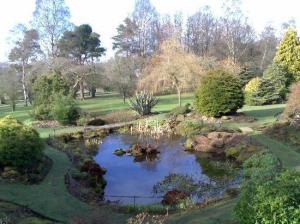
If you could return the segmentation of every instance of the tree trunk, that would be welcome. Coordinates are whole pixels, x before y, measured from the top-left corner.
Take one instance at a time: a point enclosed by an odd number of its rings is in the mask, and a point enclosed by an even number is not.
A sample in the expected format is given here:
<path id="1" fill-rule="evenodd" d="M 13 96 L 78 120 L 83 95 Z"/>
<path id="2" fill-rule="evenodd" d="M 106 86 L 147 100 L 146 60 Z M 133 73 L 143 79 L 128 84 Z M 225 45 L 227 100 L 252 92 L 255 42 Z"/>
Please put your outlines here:
<path id="1" fill-rule="evenodd" d="M 265 47 L 263 55 L 261 61 L 260 65 L 260 69 L 263 70 L 263 67 L 265 59 L 267 52 L 267 48 Z"/>
<path id="2" fill-rule="evenodd" d="M 126 102 L 126 92 L 123 92 L 123 104 L 127 103 Z"/>
<path id="3" fill-rule="evenodd" d="M 5 104 L 5 101 L 4 96 L 0 96 L 0 104 Z"/>
<path id="4" fill-rule="evenodd" d="M 90 91 L 91 98 L 95 98 L 96 94 L 96 88 L 92 88 Z"/>
<path id="5" fill-rule="evenodd" d="M 84 90 L 83 81 L 80 81 L 79 85 L 80 89 L 79 92 L 80 90 L 80 99 L 83 100 L 84 100 Z"/>
<path id="6" fill-rule="evenodd" d="M 181 92 L 180 88 L 177 88 L 178 100 L 178 106 L 182 107 L 181 106 Z"/>
<path id="7" fill-rule="evenodd" d="M 13 100 L 11 103 L 12 105 L 12 112 L 14 112 L 16 108 L 16 104 Z"/>
<path id="8" fill-rule="evenodd" d="M 24 101 L 25 107 L 29 106 L 28 105 L 28 97 L 26 85 L 25 80 L 26 75 L 25 70 L 25 63 L 23 60 L 22 65 L 22 82 L 21 80 L 22 84 L 23 91 Z"/>

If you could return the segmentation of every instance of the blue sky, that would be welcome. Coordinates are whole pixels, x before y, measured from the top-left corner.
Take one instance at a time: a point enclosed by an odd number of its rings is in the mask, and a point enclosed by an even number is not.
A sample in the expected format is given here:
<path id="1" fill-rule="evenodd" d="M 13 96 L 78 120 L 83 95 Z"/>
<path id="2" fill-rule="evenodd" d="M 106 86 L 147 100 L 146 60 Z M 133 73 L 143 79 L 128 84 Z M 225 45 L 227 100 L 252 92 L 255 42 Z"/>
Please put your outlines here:
<path id="1" fill-rule="evenodd" d="M 71 11 L 71 21 L 76 25 L 87 23 L 93 27 L 94 31 L 100 34 L 103 45 L 108 50 L 106 58 L 113 56 L 111 37 L 116 34 L 116 28 L 132 10 L 134 6 L 134 0 L 65 0 Z M 300 0 L 242 0 L 243 4 L 242 8 L 248 17 L 250 22 L 259 33 L 267 23 L 271 23 L 276 27 L 280 27 L 280 25 L 293 17 L 296 21 L 300 21 Z M 31 20 L 35 5 L 35 0 L 0 0 L 0 61 L 6 61 L 8 53 L 10 48 L 9 41 L 10 30 L 18 23 L 25 23 Z M 151 0 L 159 13 L 163 14 L 170 13 L 172 14 L 176 12 L 181 11 L 185 17 L 194 13 L 201 7 L 205 5 L 210 5 L 216 14 L 220 14 L 222 4 L 223 0 Z"/>

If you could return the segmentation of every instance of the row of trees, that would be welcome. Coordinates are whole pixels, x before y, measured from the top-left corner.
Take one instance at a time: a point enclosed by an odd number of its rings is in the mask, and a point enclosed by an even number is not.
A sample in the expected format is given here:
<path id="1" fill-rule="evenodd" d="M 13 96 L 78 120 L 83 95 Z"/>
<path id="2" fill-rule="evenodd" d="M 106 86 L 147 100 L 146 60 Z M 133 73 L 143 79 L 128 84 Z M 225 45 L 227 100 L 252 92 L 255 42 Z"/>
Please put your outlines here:
<path id="1" fill-rule="evenodd" d="M 263 73 L 259 74 L 252 74 L 255 76 L 246 84 L 245 88 L 246 102 L 249 105 L 260 105 L 276 103 L 284 102 L 286 99 L 289 92 L 289 88 L 292 83 L 300 80 L 300 69 L 299 64 L 300 48 L 300 44 L 299 39 L 295 30 L 291 28 L 289 28 L 278 46 L 275 56 L 272 63 L 267 67 Z"/>
<path id="2" fill-rule="evenodd" d="M 158 50 L 161 43 L 165 40 L 171 37 L 176 37 L 188 52 L 192 52 L 198 56 L 214 57 L 220 60 L 229 58 L 236 62 L 242 63 L 249 62 L 255 62 L 262 70 L 272 61 L 278 41 L 275 28 L 270 25 L 266 26 L 262 33 L 257 34 L 241 10 L 241 2 L 237 0 L 224 1 L 223 8 L 223 14 L 217 17 L 212 11 L 210 7 L 206 6 L 198 10 L 195 14 L 188 17 L 185 24 L 183 17 L 180 13 L 170 16 L 159 15 L 155 8 L 149 0 L 137 0 L 133 13 L 129 17 L 125 18 L 123 23 L 117 28 L 117 35 L 113 38 L 114 42 L 113 45 L 119 55 L 126 56 L 133 55 L 138 55 L 142 57 L 146 57 L 151 55 Z"/>
<path id="3" fill-rule="evenodd" d="M 136 89 L 148 89 L 159 93 L 176 91 L 178 95 L 178 102 L 181 103 L 181 92 L 193 90 L 202 76 L 210 70 L 222 69 L 231 73 L 239 74 L 245 86 L 251 79 L 261 75 L 263 70 L 272 62 L 278 40 L 275 29 L 268 25 L 261 35 L 257 35 L 240 8 L 240 0 L 225 1 L 223 6 L 224 12 L 221 17 L 215 16 L 209 7 L 202 8 L 184 23 L 182 15 L 166 16 L 159 15 L 155 8 L 149 0 L 137 0 L 133 12 L 117 29 L 117 35 L 113 37 L 113 47 L 116 51 L 115 57 L 104 63 L 100 63 L 99 59 L 105 54 L 105 49 L 101 46 L 100 35 L 94 32 L 90 25 L 84 24 L 77 26 L 70 23 L 70 12 L 64 0 L 37 0 L 31 27 L 19 26 L 14 30 L 14 46 L 10 53 L 9 58 L 12 64 L 8 72 L 17 74 L 13 80 L 7 79 L 2 74 L 3 85 L 7 87 L 17 82 L 21 83 L 8 90 L 19 88 L 14 96 L 3 88 L 0 94 L 2 103 L 4 93 L 12 101 L 22 93 L 26 105 L 32 102 L 35 94 L 32 88 L 33 84 L 40 75 L 59 74 L 65 78 L 72 87 L 74 93 L 79 93 L 80 98 L 84 99 L 86 91 L 94 98 L 97 89 L 116 90 L 121 94 L 125 103 L 126 98 L 134 93 Z M 297 73 L 297 54 L 293 53 L 294 66 L 278 62 L 290 56 L 284 56 L 285 48 L 289 48 L 290 44 L 299 45 L 298 35 L 294 33 L 287 46 L 281 45 L 274 61 L 290 73 Z M 1 73 L 8 73 L 7 68 Z"/>

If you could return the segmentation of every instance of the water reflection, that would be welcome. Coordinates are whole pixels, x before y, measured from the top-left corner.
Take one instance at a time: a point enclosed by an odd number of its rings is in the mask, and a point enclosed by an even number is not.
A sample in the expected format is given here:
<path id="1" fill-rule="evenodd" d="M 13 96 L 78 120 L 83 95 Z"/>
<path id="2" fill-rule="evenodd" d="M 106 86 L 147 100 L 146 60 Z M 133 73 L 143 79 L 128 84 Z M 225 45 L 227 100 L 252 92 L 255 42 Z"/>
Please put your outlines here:
<path id="1" fill-rule="evenodd" d="M 133 198 L 115 197 L 109 197 L 112 196 L 158 196 L 153 191 L 153 187 L 163 180 L 171 174 L 177 174 L 192 178 L 193 181 L 207 185 L 212 181 L 203 171 L 196 155 L 191 153 L 185 152 L 180 138 L 161 138 L 159 142 L 147 136 L 138 136 L 126 134 L 114 134 L 106 137 L 103 141 L 99 148 L 99 152 L 94 158 L 101 166 L 107 169 L 107 172 L 104 177 L 107 182 L 104 196 L 106 200 L 117 200 L 121 203 L 126 204 L 133 204 Z M 126 155 L 120 156 L 113 155 L 114 150 L 118 148 L 125 149 L 129 149 L 131 145 L 136 144 L 137 143 L 146 144 L 144 143 L 155 144 L 158 146 L 159 153 L 157 159 L 151 160 L 138 160 L 134 157 Z M 136 199 L 136 203 L 141 204 L 147 204 L 161 201 L 161 198 L 142 198 Z"/>

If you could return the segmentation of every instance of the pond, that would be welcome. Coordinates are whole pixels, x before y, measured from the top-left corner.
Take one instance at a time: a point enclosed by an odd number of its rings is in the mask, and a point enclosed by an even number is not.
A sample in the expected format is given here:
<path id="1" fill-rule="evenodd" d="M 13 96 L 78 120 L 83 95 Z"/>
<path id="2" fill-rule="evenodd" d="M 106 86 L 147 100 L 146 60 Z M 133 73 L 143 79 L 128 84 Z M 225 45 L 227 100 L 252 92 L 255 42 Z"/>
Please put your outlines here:
<path id="1" fill-rule="evenodd" d="M 196 154 L 184 151 L 182 139 L 178 137 L 161 137 L 158 141 L 148 136 L 124 134 L 112 134 L 103 139 L 102 143 L 99 147 L 99 151 L 94 157 L 95 161 L 107 170 L 107 172 L 104 177 L 107 182 L 104 192 L 104 200 L 117 202 L 120 204 L 146 204 L 157 203 L 162 200 L 161 196 L 168 190 L 182 188 L 186 189 L 191 186 L 191 193 L 199 200 L 204 197 L 203 189 L 209 187 L 218 185 L 216 179 L 209 176 L 207 162 L 203 170 L 201 165 L 201 161 L 206 161 L 206 159 L 201 158 Z M 143 144 L 147 143 L 156 145 L 160 152 L 156 159 L 145 159 L 141 160 L 129 155 L 118 156 L 114 154 L 115 149 L 119 148 L 124 149 L 129 149 L 132 145 L 137 143 Z M 219 187 L 218 194 L 224 192 L 225 188 L 234 183 L 237 179 L 235 178 L 226 178 L 226 186 Z M 199 189 L 202 189 L 200 197 L 198 193 Z M 212 192 L 205 192 L 206 196 Z"/>

